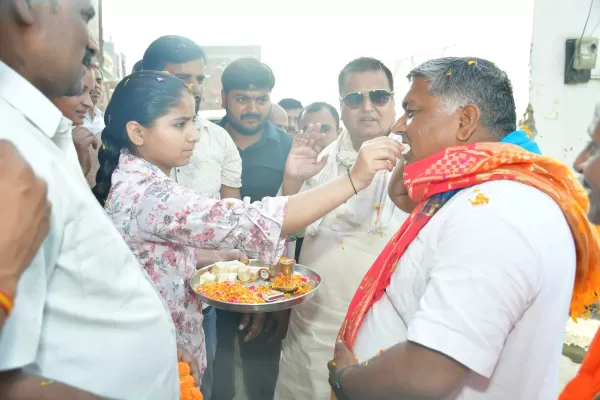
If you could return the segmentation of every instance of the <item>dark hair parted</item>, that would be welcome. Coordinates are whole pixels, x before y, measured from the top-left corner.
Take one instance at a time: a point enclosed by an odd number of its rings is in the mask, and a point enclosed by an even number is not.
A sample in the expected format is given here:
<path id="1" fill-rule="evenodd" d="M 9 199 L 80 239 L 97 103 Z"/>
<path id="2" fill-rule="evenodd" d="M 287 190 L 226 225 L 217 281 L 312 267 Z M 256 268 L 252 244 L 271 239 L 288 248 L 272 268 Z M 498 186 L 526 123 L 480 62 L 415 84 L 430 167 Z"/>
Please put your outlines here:
<path id="1" fill-rule="evenodd" d="M 122 150 L 131 150 L 133 145 L 130 141 L 126 127 L 129 122 L 134 121 L 147 128 L 151 127 L 157 119 L 168 114 L 171 109 L 179 105 L 183 95 L 190 92 L 186 85 L 180 80 L 165 73 L 152 71 L 141 71 L 124 78 L 117 86 L 105 111 L 104 120 L 106 126 L 102 133 L 101 138 L 102 145 L 98 153 L 100 167 L 96 177 L 96 185 L 92 190 L 100 204 L 104 205 L 110 191 L 112 175 L 118 164 L 119 158 Z"/>
<path id="2" fill-rule="evenodd" d="M 232 90 L 272 90 L 275 84 L 275 77 L 270 67 L 258 60 L 253 58 L 241 58 L 229 64 L 224 70 L 221 76 L 221 81 L 223 89 L 227 93 Z"/>
<path id="3" fill-rule="evenodd" d="M 338 87 L 340 96 L 344 95 L 344 90 L 347 76 L 352 73 L 358 73 L 370 71 L 381 71 L 385 73 L 389 83 L 389 88 L 392 93 L 394 90 L 394 82 L 392 73 L 388 67 L 379 60 L 369 57 L 361 57 L 350 62 L 340 71 L 338 78 Z"/>
<path id="4" fill-rule="evenodd" d="M 302 109 L 303 107 L 302 103 L 298 100 L 291 98 L 284 98 L 278 102 L 278 105 L 282 107 L 285 110 Z"/>
<path id="5" fill-rule="evenodd" d="M 330 112 L 334 119 L 336 123 L 336 129 L 339 129 L 340 121 L 340 117 L 338 112 L 336 108 L 328 103 L 324 102 L 314 102 L 305 107 L 300 113 L 297 120 L 301 120 L 303 116 L 307 113 L 313 113 L 321 111 L 322 109 L 326 109 Z"/>
<path id="6" fill-rule="evenodd" d="M 483 59 L 471 57 L 448 57 L 427 61 L 414 69 L 407 75 L 410 81 L 420 77 L 429 82 L 428 91 L 430 95 L 440 97 L 444 103 L 447 111 L 452 113 L 469 104 L 475 104 L 480 110 L 480 122 L 495 136 L 502 138 L 516 129 L 516 110 L 511 82 L 506 73 L 498 68 L 491 62 Z"/>
<path id="7" fill-rule="evenodd" d="M 202 48 L 193 41 L 185 37 L 173 35 L 168 35 L 159 38 L 152 42 L 145 52 L 143 58 L 143 69 L 148 70 L 161 71 L 168 63 L 181 64 L 200 59 L 206 62 L 206 56 Z"/>

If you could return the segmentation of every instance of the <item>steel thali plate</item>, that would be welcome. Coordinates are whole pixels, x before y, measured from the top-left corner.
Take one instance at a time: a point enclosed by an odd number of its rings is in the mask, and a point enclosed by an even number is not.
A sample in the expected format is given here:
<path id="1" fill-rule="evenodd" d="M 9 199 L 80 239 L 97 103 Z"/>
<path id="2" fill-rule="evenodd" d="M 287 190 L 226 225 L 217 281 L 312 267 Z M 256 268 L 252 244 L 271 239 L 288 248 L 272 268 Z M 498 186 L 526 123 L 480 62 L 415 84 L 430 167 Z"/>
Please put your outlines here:
<path id="1" fill-rule="evenodd" d="M 311 292 L 289 298 L 267 303 L 247 304 L 225 302 L 209 298 L 196 291 L 195 288 L 200 285 L 200 278 L 204 273 L 208 272 L 213 268 L 214 263 L 195 272 L 190 281 L 191 288 L 198 297 L 205 303 L 219 309 L 235 312 L 244 313 L 255 313 L 276 312 L 292 308 L 306 302 L 314 296 L 319 288 L 321 283 L 321 277 L 317 272 L 306 266 L 299 264 L 294 264 L 294 273 L 298 274 L 311 280 L 313 284 Z M 262 281 L 260 278 L 254 282 L 244 283 L 244 285 L 251 286 L 261 285 L 268 286 L 269 282 Z M 249 267 L 259 267 L 269 269 L 269 267 L 256 260 L 250 260 Z"/>

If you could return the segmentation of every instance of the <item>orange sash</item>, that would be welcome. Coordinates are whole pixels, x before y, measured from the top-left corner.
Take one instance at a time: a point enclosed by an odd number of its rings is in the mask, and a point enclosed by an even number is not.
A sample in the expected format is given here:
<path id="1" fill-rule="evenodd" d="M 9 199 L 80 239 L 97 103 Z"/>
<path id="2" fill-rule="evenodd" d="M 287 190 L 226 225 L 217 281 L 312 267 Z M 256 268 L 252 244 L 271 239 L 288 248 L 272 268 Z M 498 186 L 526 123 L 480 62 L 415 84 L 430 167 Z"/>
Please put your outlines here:
<path id="1" fill-rule="evenodd" d="M 364 317 L 369 310 L 382 296 L 401 256 L 412 241 L 437 211 L 459 190 L 481 183 L 497 180 L 512 180 L 535 187 L 550 196 L 561 208 L 571 229 L 575 242 L 577 259 L 576 278 L 570 310 L 573 319 L 586 313 L 586 306 L 596 302 L 594 291 L 600 286 L 600 250 L 596 230 L 587 220 L 588 196 L 568 167 L 547 156 L 536 155 L 518 146 L 506 143 L 477 143 L 468 145 L 449 148 L 425 159 L 405 167 L 404 179 L 411 198 L 419 203 L 407 220 L 386 246 L 363 279 L 352 300 L 337 339 L 344 341 L 351 350 Z"/>

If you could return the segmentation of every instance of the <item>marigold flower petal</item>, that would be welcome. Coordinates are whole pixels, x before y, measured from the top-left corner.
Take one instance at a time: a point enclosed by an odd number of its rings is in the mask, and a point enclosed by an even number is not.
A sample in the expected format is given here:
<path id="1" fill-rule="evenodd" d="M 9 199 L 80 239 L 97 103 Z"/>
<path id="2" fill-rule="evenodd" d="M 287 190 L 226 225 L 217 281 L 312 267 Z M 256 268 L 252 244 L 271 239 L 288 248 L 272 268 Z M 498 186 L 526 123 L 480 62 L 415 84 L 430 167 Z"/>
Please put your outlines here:
<path id="1" fill-rule="evenodd" d="M 191 388 L 195 387 L 195 384 L 194 379 L 191 375 L 187 375 L 187 376 L 180 377 L 180 386 L 182 391 L 187 388 Z"/>
<path id="2" fill-rule="evenodd" d="M 187 376 L 190 375 L 191 372 L 190 367 L 187 363 L 183 362 L 178 362 L 178 369 L 179 377 Z"/>

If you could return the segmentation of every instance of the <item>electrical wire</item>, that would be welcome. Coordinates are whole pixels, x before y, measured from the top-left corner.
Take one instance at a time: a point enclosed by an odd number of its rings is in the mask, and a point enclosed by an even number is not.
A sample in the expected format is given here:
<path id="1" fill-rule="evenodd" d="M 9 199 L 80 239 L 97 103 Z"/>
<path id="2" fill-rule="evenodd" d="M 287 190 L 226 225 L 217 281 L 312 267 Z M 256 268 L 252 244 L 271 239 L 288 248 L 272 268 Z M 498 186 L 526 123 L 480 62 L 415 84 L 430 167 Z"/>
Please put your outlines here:
<path id="1" fill-rule="evenodd" d="M 593 35 L 598 27 L 600 26 L 600 19 L 599 17 L 598 21 L 594 27 L 590 34 L 590 36 L 594 36 Z"/>
<path id="2" fill-rule="evenodd" d="M 590 5 L 585 23 L 579 40 L 578 42 L 579 44 L 579 48 L 574 50 L 573 54 L 568 65 L 567 72 L 570 71 L 573 65 L 574 59 L 576 54 L 579 49 L 580 51 L 581 41 L 585 33 L 591 14 L 593 6 L 595 0 L 591 0 Z M 598 25 L 597 23 L 596 28 Z"/>

